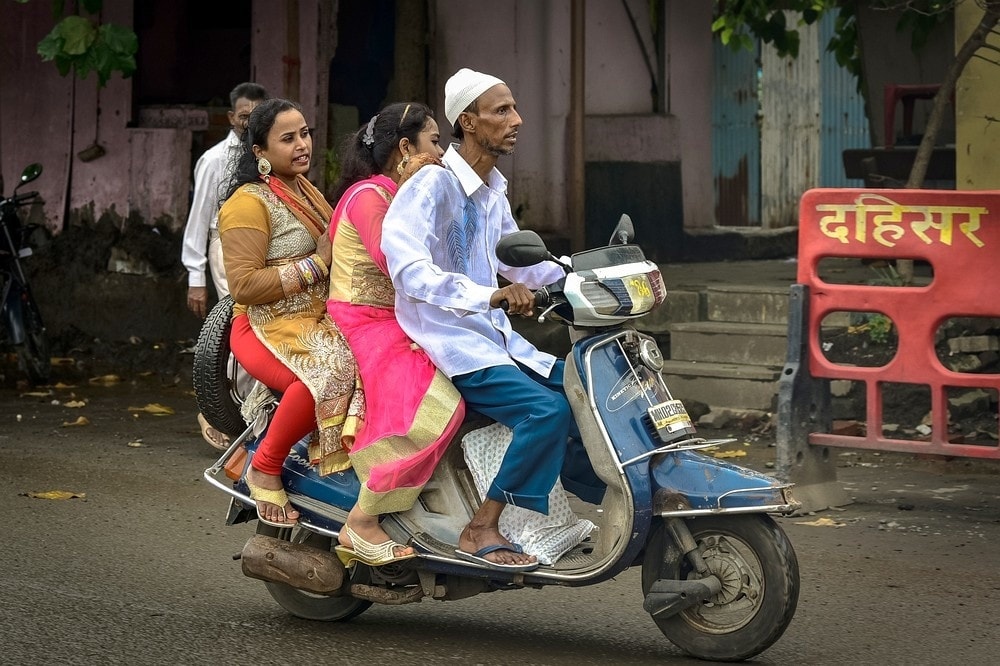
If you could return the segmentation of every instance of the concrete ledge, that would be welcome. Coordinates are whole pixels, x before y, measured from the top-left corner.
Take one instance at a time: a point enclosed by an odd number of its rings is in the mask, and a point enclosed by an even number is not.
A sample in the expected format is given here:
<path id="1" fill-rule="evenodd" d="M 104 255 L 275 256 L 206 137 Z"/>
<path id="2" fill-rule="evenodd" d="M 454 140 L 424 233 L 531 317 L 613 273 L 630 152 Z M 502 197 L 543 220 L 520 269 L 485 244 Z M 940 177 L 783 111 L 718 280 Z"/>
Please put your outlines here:
<path id="1" fill-rule="evenodd" d="M 754 324 L 787 324 L 788 312 L 788 288 L 748 285 L 734 286 L 713 286 L 708 288 L 706 295 L 708 320 L 720 322 L 742 322 Z"/>
<path id="2" fill-rule="evenodd" d="M 780 324 L 750 324 L 723 322 L 690 322 L 671 325 L 671 359 L 676 360 L 763 366 L 779 366 L 783 364 L 787 353 L 787 327 Z"/>
<path id="3" fill-rule="evenodd" d="M 745 409 L 772 411 L 777 393 L 780 368 L 767 368 L 734 364 L 698 363 L 679 361 L 666 361 L 663 372 L 669 388 L 674 396 L 684 401 L 695 400 L 706 404 Z"/>

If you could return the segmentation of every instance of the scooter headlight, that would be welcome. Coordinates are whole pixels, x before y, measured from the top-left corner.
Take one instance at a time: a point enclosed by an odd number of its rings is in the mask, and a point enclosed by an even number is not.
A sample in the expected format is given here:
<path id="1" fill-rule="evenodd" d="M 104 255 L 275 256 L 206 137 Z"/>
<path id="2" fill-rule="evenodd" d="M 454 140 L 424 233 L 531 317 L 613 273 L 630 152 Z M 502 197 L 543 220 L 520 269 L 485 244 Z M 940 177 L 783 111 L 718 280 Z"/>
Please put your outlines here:
<path id="1" fill-rule="evenodd" d="M 643 273 L 637 273 L 619 277 L 602 277 L 595 280 L 585 280 L 581 286 L 581 293 L 589 302 L 596 312 L 602 315 L 615 316 L 640 315 L 648 312 L 664 301 L 665 289 L 659 270 L 654 269 Z"/>

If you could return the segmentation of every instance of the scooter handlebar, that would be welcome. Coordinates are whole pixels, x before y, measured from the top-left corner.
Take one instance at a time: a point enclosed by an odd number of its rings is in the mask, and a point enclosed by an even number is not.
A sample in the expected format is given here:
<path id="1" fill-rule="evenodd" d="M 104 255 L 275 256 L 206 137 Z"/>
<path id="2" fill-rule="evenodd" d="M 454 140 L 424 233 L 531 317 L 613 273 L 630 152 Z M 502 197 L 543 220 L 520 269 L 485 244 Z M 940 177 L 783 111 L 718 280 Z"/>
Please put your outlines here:
<path id="1" fill-rule="evenodd" d="M 10 205 L 15 206 L 20 205 L 28 201 L 28 200 L 36 198 L 39 194 L 36 190 L 19 194 L 15 194 L 9 198 L 0 201 L 3 205 Z"/>
<path id="2" fill-rule="evenodd" d="M 550 304 L 550 294 L 545 286 L 534 292 L 534 303 L 536 307 L 544 307 Z M 509 308 L 509 303 L 506 299 L 502 299 L 499 304 L 499 308 L 505 312 L 507 312 Z"/>

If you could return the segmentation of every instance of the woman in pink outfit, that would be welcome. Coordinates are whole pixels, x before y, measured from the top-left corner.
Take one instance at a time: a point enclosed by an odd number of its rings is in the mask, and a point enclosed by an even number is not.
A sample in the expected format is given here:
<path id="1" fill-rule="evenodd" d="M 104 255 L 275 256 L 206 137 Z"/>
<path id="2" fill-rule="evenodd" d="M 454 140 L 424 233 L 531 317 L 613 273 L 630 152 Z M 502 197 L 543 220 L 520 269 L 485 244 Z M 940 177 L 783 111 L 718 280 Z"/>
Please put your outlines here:
<path id="1" fill-rule="evenodd" d="M 358 502 L 353 508 L 340 535 L 340 550 L 346 562 L 354 558 L 374 566 L 414 556 L 414 549 L 391 540 L 378 523 L 381 514 L 405 511 L 413 505 L 465 416 L 464 402 L 450 381 L 434 367 L 424 351 L 412 343 L 396 322 L 394 310 L 395 294 L 380 245 L 382 221 L 399 184 L 416 169 L 428 164 L 437 164 L 443 152 L 439 145 L 438 127 L 429 108 L 419 103 L 390 104 L 349 138 L 342 155 L 342 177 L 337 192 L 339 199 L 329 227 L 333 248 L 327 309 L 354 351 L 367 402 L 365 417 L 348 456 L 362 484 Z"/>

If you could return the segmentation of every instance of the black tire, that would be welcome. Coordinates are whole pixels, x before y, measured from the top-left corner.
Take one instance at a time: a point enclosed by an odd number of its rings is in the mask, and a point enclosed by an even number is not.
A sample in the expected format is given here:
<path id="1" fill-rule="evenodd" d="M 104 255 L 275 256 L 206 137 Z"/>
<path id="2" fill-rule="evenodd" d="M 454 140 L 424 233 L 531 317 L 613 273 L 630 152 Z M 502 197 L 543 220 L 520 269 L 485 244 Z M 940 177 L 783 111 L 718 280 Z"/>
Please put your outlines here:
<path id="1" fill-rule="evenodd" d="M 763 514 L 733 516 L 709 516 L 689 519 L 687 523 L 709 569 L 723 580 L 723 590 L 709 603 L 693 606 L 669 618 L 654 620 L 665 637 L 678 647 L 697 658 L 716 661 L 739 661 L 751 658 L 767 649 L 782 635 L 794 615 L 799 592 L 799 570 L 796 556 L 787 536 L 771 517 Z M 659 521 L 648 542 L 642 568 L 642 585 L 644 597 L 658 578 L 682 580 L 694 575 L 690 563 L 682 557 L 663 521 Z"/>
<path id="2" fill-rule="evenodd" d="M 32 384 L 47 384 L 51 377 L 51 353 L 43 321 L 39 310 L 30 293 L 24 293 L 22 301 L 22 315 L 25 332 L 25 341 L 16 347 L 20 365 L 24 370 Z"/>
<path id="3" fill-rule="evenodd" d="M 240 411 L 241 402 L 237 393 L 235 363 L 231 358 L 230 345 L 230 335 L 234 302 L 229 295 L 219 301 L 208 314 L 202 326 L 194 349 L 193 368 L 193 382 L 198 409 L 211 426 L 232 438 L 238 437 L 247 427 Z"/>
<path id="4" fill-rule="evenodd" d="M 279 605 L 294 616 L 308 620 L 325 621 L 345 621 L 357 616 L 369 608 L 372 602 L 348 596 L 334 597 L 319 595 L 297 589 L 281 583 L 264 582 L 268 592 Z M 300 528 L 280 528 L 258 523 L 257 533 L 289 541 L 303 543 L 322 549 L 332 551 L 334 546 L 331 538 Z M 349 569 L 351 583 L 370 583 L 370 569 L 362 564 Z"/>

